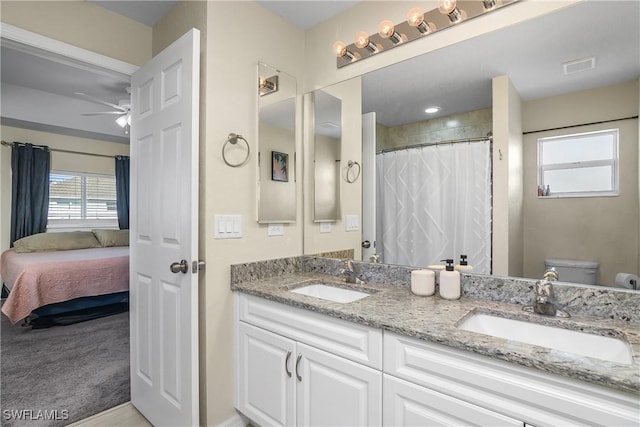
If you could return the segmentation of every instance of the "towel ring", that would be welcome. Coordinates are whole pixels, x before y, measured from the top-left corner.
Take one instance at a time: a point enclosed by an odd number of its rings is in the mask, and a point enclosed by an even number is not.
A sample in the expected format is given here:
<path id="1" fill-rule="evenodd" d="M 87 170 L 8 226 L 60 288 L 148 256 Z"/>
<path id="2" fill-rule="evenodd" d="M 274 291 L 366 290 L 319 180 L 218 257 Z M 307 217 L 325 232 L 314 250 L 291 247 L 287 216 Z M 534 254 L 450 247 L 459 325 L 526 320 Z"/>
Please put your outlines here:
<path id="1" fill-rule="evenodd" d="M 347 183 L 353 183 L 357 180 L 361 173 L 361 165 L 357 161 L 353 161 L 349 160 L 347 164 L 346 179 Z M 353 178 L 354 179 L 349 179 L 349 173 L 355 165 L 356 166 L 358 167 L 357 172 Z"/>
<path id="2" fill-rule="evenodd" d="M 242 136 L 234 133 L 230 133 L 222 148 L 222 156 L 225 163 L 226 164 L 231 167 L 238 167 L 244 165 L 248 160 L 250 156 L 250 147 L 246 139 Z M 237 144 L 238 140 L 243 140 L 247 148 L 246 157 L 239 163 L 231 163 L 227 160 L 225 155 L 225 151 L 227 144 L 231 143 L 233 145 Z"/>

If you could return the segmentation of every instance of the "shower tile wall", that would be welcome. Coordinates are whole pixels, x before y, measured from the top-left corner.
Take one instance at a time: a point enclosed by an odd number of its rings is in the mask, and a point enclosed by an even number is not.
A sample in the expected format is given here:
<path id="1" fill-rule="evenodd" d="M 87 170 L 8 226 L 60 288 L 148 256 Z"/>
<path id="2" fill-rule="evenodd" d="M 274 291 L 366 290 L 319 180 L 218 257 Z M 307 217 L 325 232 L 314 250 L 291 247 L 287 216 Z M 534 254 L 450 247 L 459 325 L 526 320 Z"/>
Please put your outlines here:
<path id="1" fill-rule="evenodd" d="M 482 137 L 492 130 L 492 108 L 487 108 L 419 122 L 393 127 L 388 127 L 377 124 L 377 150 L 407 146 L 426 143 L 458 139 Z"/>

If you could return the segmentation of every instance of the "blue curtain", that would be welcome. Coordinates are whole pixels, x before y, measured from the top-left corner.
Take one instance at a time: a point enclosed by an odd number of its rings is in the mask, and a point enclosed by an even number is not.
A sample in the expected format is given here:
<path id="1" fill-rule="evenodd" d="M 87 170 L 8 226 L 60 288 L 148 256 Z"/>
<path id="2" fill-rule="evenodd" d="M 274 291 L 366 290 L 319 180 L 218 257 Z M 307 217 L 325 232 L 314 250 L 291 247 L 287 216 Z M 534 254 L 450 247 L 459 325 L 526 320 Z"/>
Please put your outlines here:
<path id="1" fill-rule="evenodd" d="M 13 142 L 12 151 L 12 189 L 10 245 L 13 246 L 13 242 L 23 237 L 46 231 L 48 211 L 49 197 L 50 152 L 48 147 Z"/>
<path id="2" fill-rule="evenodd" d="M 130 176 L 129 172 L 130 168 L 130 158 L 127 156 L 115 156 L 115 163 L 116 189 L 116 200 L 119 229 L 129 229 L 129 205 L 130 183 Z"/>

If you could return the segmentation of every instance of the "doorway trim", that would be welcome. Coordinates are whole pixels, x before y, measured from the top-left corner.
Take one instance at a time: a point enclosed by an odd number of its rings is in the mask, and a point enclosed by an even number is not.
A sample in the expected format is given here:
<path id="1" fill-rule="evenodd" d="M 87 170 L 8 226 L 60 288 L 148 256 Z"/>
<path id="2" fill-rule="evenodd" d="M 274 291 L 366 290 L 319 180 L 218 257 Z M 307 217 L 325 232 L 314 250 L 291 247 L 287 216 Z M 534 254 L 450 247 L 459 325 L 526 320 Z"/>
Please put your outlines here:
<path id="1" fill-rule="evenodd" d="M 8 47 L 20 50 L 55 61 L 82 68 L 89 69 L 93 71 L 116 73 L 130 77 L 139 67 L 135 65 L 85 49 L 26 30 L 6 23 L 0 23 L 0 36 Z"/>

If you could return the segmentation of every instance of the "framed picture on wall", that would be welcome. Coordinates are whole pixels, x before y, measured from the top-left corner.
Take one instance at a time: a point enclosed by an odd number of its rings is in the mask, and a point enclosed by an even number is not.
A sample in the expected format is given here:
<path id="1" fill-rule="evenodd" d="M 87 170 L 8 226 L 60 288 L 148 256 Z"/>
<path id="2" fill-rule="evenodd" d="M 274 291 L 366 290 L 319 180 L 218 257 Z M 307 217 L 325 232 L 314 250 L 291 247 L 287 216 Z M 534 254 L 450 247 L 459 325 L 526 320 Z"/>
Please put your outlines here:
<path id="1" fill-rule="evenodd" d="M 288 159 L 288 154 L 276 151 L 272 151 L 272 180 L 279 181 L 288 182 L 288 172 L 289 168 Z"/>

